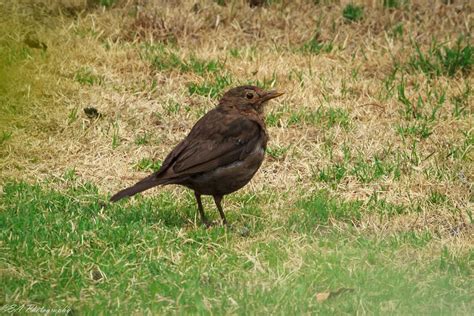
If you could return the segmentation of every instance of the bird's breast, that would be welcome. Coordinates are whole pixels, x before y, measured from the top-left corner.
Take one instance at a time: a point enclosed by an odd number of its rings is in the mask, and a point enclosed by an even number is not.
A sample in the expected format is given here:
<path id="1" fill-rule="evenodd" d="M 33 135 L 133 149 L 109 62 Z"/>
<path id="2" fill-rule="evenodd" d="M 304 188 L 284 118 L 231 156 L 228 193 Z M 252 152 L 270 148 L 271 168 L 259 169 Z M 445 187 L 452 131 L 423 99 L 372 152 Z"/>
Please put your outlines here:
<path id="1" fill-rule="evenodd" d="M 265 153 L 265 144 L 260 142 L 254 148 L 245 158 L 215 169 L 215 170 L 194 176 L 192 178 L 187 186 L 201 194 L 208 195 L 215 195 L 216 193 L 223 195 L 231 193 L 238 190 L 244 186 L 250 181 L 261 165 L 263 161 Z"/>

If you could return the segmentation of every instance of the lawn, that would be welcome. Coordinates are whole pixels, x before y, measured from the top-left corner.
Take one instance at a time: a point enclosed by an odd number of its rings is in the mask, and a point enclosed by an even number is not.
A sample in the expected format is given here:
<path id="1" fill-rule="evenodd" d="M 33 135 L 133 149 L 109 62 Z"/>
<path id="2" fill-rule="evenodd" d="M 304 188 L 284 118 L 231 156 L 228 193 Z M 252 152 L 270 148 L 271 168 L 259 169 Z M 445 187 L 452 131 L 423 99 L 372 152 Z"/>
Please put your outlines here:
<path id="1" fill-rule="evenodd" d="M 308 1 L 265 0 L 251 6 L 245 1 L 40 0 L 0 1 L 0 309 L 4 314 L 52 311 L 76 314 L 311 314 L 338 314 L 469 315 L 474 309 L 474 157 L 472 5 L 469 1 Z M 270 139 L 264 164 L 247 187 L 223 199 L 229 226 L 202 227 L 192 192 L 179 186 L 160 187 L 112 205 L 106 202 L 112 194 L 159 168 L 167 153 L 188 133 L 194 122 L 215 105 L 225 90 L 245 83 L 285 91 L 285 95 L 270 102 L 266 109 L 266 123 Z M 219 215 L 210 197 L 203 200 L 207 215 L 217 223 Z"/>

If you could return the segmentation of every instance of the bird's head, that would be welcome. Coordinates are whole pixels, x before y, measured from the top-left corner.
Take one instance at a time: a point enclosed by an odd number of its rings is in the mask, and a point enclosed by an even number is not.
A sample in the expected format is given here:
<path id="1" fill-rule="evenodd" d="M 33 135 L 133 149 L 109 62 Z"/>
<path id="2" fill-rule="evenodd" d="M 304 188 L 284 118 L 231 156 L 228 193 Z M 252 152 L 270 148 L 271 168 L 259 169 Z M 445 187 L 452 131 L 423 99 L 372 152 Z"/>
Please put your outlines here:
<path id="1" fill-rule="evenodd" d="M 233 88 L 226 92 L 221 99 L 218 106 L 229 107 L 233 107 L 239 110 L 247 111 L 250 110 L 254 110 L 261 114 L 263 113 L 264 106 L 269 100 L 277 97 L 282 95 L 283 93 L 275 90 L 267 91 L 255 86 L 246 85 Z"/>

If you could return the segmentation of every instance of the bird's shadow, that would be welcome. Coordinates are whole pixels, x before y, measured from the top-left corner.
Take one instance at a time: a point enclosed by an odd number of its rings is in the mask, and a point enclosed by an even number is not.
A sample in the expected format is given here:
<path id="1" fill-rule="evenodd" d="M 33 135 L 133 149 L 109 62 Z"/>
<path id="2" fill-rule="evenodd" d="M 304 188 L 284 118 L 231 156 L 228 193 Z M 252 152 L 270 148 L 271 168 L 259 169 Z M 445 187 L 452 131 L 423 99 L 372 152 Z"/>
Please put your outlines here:
<path id="1" fill-rule="evenodd" d="M 196 203 L 192 194 L 185 194 L 179 198 L 168 192 L 163 192 L 153 197 L 147 197 L 139 195 L 132 198 L 125 199 L 115 203 L 103 202 L 99 203 L 117 224 L 126 225 L 137 223 L 145 225 L 149 225 L 158 224 L 170 228 L 181 228 L 189 226 L 196 228 L 202 228 L 213 229 L 224 226 L 223 225 L 212 201 L 207 201 L 203 200 L 205 207 L 206 216 L 211 224 L 207 226 L 202 223 L 198 213 Z M 261 209 L 246 195 L 229 201 L 228 205 L 231 206 L 226 214 L 230 223 L 227 228 L 238 226 L 244 226 L 254 231 L 258 231 L 262 229 L 263 224 L 261 216 Z"/>
<path id="2" fill-rule="evenodd" d="M 160 196 L 153 198 L 136 197 L 115 203 L 111 203 L 107 205 L 107 208 L 117 223 L 127 225 L 135 223 L 140 223 L 146 225 L 160 224 L 166 227 L 182 227 L 189 224 L 189 215 L 193 213 L 189 206 L 186 204 L 180 205 L 176 202 L 168 199 L 161 194 Z"/>

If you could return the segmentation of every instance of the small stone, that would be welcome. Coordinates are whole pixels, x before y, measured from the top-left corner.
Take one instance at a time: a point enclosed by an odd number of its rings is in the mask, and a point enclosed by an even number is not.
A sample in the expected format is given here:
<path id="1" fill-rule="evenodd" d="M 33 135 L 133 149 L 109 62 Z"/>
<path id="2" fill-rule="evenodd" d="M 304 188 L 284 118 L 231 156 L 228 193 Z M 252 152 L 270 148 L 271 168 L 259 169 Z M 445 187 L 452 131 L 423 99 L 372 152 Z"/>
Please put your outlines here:
<path id="1" fill-rule="evenodd" d="M 238 232 L 239 232 L 240 236 L 244 237 L 248 237 L 250 234 L 250 230 L 248 228 L 244 226 L 245 227 L 240 228 Z"/>

